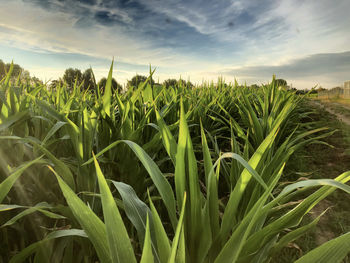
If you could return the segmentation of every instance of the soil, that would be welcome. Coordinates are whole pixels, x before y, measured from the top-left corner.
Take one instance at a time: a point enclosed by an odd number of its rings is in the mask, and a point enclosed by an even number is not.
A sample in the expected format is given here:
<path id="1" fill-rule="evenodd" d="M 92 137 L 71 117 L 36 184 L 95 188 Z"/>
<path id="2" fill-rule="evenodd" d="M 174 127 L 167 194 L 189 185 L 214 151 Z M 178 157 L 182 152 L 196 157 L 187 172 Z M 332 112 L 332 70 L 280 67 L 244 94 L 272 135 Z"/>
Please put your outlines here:
<path id="1" fill-rule="evenodd" d="M 333 110 L 329 107 L 329 104 L 323 104 L 317 101 L 313 101 L 312 103 L 317 105 L 321 107 L 325 110 L 331 114 L 336 116 L 338 120 L 350 126 L 350 118 L 347 116 L 343 114 L 341 114 Z M 343 108 L 350 110 L 350 108 L 341 104 L 337 103 L 333 103 L 335 104 L 339 107 L 345 107 Z"/>

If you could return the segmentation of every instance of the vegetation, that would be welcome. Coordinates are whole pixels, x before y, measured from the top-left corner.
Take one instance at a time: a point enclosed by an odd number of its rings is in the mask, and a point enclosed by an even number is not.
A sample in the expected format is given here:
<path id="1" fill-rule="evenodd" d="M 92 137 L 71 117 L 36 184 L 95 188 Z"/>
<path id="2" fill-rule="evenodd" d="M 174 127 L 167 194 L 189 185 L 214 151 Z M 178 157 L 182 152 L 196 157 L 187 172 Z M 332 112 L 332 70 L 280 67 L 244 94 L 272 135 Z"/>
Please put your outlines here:
<path id="1" fill-rule="evenodd" d="M 309 211 L 338 188 L 350 194 L 350 172 L 344 172 L 334 179 L 307 179 L 285 184 L 285 167 L 295 152 L 312 143 L 318 143 L 335 132 L 314 122 L 301 97 L 277 85 L 276 80 L 257 89 L 219 81 L 217 85 L 207 84 L 194 88 L 189 85 L 165 86 L 153 85 L 152 79 L 153 71 L 143 82 L 131 82 L 127 93 L 112 92 L 112 64 L 105 86 L 85 91 L 75 80 L 72 90 L 61 84 L 49 90 L 45 85 L 33 86 L 24 82 L 10 83 L 11 69 L 1 81 L 0 114 L 0 186 L 1 262 L 138 262 L 268 262 L 288 244 L 312 229 L 320 219 L 322 214 L 307 224 L 300 224 Z M 340 262 L 350 250 L 350 233 L 345 233 L 299 258 L 297 262 Z"/>
<path id="2" fill-rule="evenodd" d="M 344 126 L 344 124 L 336 119 L 335 116 L 329 113 L 323 108 L 314 103 L 307 102 L 307 105 L 312 108 L 312 114 L 308 116 L 315 122 L 317 122 L 321 125 L 330 127 L 337 131 L 324 139 L 324 143 L 315 145 L 311 144 L 299 150 L 290 160 L 286 168 L 286 177 L 287 181 L 294 181 L 300 179 L 300 176 L 308 178 L 318 179 L 325 178 L 334 178 L 340 173 L 350 168 L 350 152 L 349 127 Z M 275 263 L 286 263 L 293 262 L 304 253 L 341 234 L 350 231 L 350 196 L 346 193 L 341 191 L 337 191 L 321 202 L 310 211 L 309 216 L 304 218 L 302 224 L 306 224 L 310 222 L 325 210 L 326 212 L 320 219 L 316 227 L 307 234 L 300 238 L 292 242 L 277 255 L 272 262 Z M 292 167 L 297 167 L 303 172 L 298 174 L 293 173 Z M 349 254 L 342 262 L 349 262 L 350 259 Z"/>
<path id="3" fill-rule="evenodd" d="M 23 69 L 20 65 L 11 63 L 4 63 L 0 58 L 0 79 L 1 79 L 5 78 L 10 70 L 11 68 L 11 73 L 10 75 L 9 82 L 14 82 L 21 81 L 34 86 L 37 85 L 43 85 L 42 81 L 35 77 L 31 77 L 29 72 Z"/>
<path id="4" fill-rule="evenodd" d="M 283 87 L 287 86 L 287 81 L 283 79 L 276 79 L 276 85 L 278 86 L 282 86 Z"/>
<path id="5" fill-rule="evenodd" d="M 128 89 L 133 88 L 131 87 L 138 88 L 139 85 L 143 83 L 147 80 L 147 77 L 145 76 L 136 74 L 132 79 L 128 81 L 127 86 Z M 150 83 L 154 84 L 154 82 L 152 79 Z"/>
<path id="6" fill-rule="evenodd" d="M 112 82 L 111 87 L 112 91 L 117 91 L 115 92 L 121 93 L 123 89 L 123 87 L 113 78 L 112 77 Z M 107 80 L 106 78 L 102 78 L 99 82 L 98 84 L 99 90 L 103 92 L 104 87 L 106 86 Z"/>

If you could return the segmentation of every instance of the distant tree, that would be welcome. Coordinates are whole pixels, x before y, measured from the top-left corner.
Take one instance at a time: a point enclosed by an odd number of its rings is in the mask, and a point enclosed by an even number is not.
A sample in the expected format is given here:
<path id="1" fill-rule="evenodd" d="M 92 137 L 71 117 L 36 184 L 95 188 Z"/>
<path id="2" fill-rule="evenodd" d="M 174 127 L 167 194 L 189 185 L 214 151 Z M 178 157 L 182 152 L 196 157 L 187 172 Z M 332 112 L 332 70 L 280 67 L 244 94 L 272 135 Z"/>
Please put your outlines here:
<path id="1" fill-rule="evenodd" d="M 276 79 L 275 82 L 277 86 L 282 86 L 283 87 L 287 86 L 287 81 L 283 79 Z"/>
<path id="2" fill-rule="evenodd" d="M 2 79 L 6 74 L 6 65 L 1 59 L 0 61 L 0 79 Z"/>
<path id="3" fill-rule="evenodd" d="M 113 78 L 112 79 L 112 92 L 117 91 L 118 91 L 119 94 L 123 89 L 121 85 Z M 105 87 L 107 80 L 106 78 L 102 78 L 98 83 L 98 85 L 101 91 L 103 91 Z"/>
<path id="4" fill-rule="evenodd" d="M 25 81 L 27 81 L 27 84 L 29 82 L 31 86 L 36 86 L 45 84 L 43 82 L 43 81 L 38 78 L 34 76 L 33 77 L 25 78 Z"/>
<path id="5" fill-rule="evenodd" d="M 186 87 L 191 88 L 195 87 L 194 86 L 194 84 L 190 81 L 189 80 L 184 83 L 186 83 Z"/>
<path id="6" fill-rule="evenodd" d="M 25 70 L 22 70 L 21 75 L 21 79 L 28 80 L 30 79 L 30 75 L 29 71 Z M 35 78 L 34 76 L 32 79 Z"/>
<path id="7" fill-rule="evenodd" d="M 53 90 L 57 88 L 59 86 L 61 86 L 62 87 L 64 82 L 60 77 L 59 79 L 53 80 L 50 82 L 49 88 Z"/>
<path id="8" fill-rule="evenodd" d="M 6 75 L 9 71 L 11 66 L 11 63 L 7 63 L 5 64 L 1 59 L 0 62 L 0 79 L 1 79 L 6 76 Z M 22 67 L 21 67 L 17 64 L 13 64 L 13 69 L 11 75 L 12 78 L 16 78 L 24 71 Z"/>
<path id="9" fill-rule="evenodd" d="M 10 77 L 10 81 L 14 83 L 18 80 L 18 76 L 22 82 L 27 84 L 28 85 L 36 86 L 37 85 L 42 85 L 43 83 L 41 80 L 35 77 L 31 77 L 29 71 L 23 69 L 20 65 L 16 64 L 13 64 L 13 67 L 12 72 Z M 0 79 L 4 78 L 7 74 L 9 71 L 11 67 L 11 63 L 4 63 L 0 58 Z"/>
<path id="10" fill-rule="evenodd" d="M 2 71 L 4 66 L 4 62 L 0 59 L 0 74 Z"/>
<path id="11" fill-rule="evenodd" d="M 320 86 L 320 87 L 316 89 L 316 92 L 318 93 L 328 90 L 324 88 Z"/>
<path id="12" fill-rule="evenodd" d="M 82 72 L 78 69 L 69 68 L 65 70 L 63 77 L 63 81 L 67 83 L 68 88 L 73 88 L 74 86 L 75 81 L 77 80 L 77 85 L 81 84 L 82 80 L 83 82 L 83 77 Z"/>
<path id="13" fill-rule="evenodd" d="M 177 86 L 177 82 L 179 82 L 175 79 L 168 79 L 164 81 L 163 84 L 164 86 L 169 87 L 175 87 Z"/>
<path id="14" fill-rule="evenodd" d="M 309 90 L 296 90 L 296 94 L 301 95 L 305 95 Z"/>
<path id="15" fill-rule="evenodd" d="M 253 84 L 251 85 L 250 86 L 250 87 L 256 89 L 260 88 L 261 87 L 257 84 Z"/>
<path id="16" fill-rule="evenodd" d="M 83 85 L 83 89 L 86 90 L 88 89 L 93 90 L 95 87 L 95 82 L 93 72 L 91 68 L 85 70 L 82 76 Z"/>
<path id="17" fill-rule="evenodd" d="M 21 75 L 24 70 L 24 69 L 17 64 L 13 64 L 12 76 L 16 78 Z M 9 71 L 9 70 L 11 66 L 11 65 L 9 62 L 7 65 L 7 71 Z"/>
<path id="18" fill-rule="evenodd" d="M 179 81 L 178 79 L 178 83 L 179 87 L 181 85 L 182 87 L 193 88 L 194 86 L 190 81 L 186 81 L 182 79 L 180 79 Z"/>
<path id="19" fill-rule="evenodd" d="M 145 82 L 147 79 L 147 77 L 142 75 L 135 75 L 132 79 L 127 82 L 127 87 L 128 89 L 132 87 L 135 88 L 137 88 L 141 82 L 142 83 Z M 155 81 L 151 80 L 151 83 L 154 84 L 154 82 Z"/>

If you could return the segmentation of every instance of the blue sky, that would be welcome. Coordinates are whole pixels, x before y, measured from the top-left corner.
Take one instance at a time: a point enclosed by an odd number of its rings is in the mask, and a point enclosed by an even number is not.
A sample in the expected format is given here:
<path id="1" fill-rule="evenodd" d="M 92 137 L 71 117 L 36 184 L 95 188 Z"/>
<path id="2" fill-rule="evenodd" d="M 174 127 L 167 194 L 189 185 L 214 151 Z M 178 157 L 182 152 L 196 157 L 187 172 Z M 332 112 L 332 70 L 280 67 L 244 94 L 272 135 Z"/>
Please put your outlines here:
<path id="1" fill-rule="evenodd" d="M 113 56 L 116 64 L 114 75 L 119 82 L 123 83 L 137 73 L 147 74 L 150 64 L 157 68 L 156 75 L 161 81 L 167 78 L 184 78 L 199 83 L 204 80 L 215 80 L 221 75 L 228 81 L 237 80 L 242 83 L 264 83 L 271 80 L 272 74 L 285 79 L 296 88 L 311 88 L 317 84 L 329 88 L 339 85 L 350 78 L 350 0 L 308 0 L 219 0 L 213 1 L 185 0 L 181 1 L 169 0 L 13 0 L 0 0 L 0 59 L 8 62 L 12 59 L 36 76 L 46 80 L 57 78 L 63 74 L 65 68 L 75 67 L 83 70 L 92 66 L 98 79 L 106 75 Z"/>

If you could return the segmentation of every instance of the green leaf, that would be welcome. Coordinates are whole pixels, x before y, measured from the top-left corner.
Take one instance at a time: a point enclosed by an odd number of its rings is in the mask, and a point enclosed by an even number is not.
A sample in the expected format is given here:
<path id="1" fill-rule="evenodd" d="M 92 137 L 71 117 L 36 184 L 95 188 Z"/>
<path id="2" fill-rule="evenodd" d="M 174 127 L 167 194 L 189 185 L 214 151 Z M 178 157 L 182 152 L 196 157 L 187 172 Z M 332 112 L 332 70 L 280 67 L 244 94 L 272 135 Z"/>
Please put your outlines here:
<path id="1" fill-rule="evenodd" d="M 104 90 L 103 101 L 103 108 L 105 113 L 110 117 L 111 117 L 111 106 L 112 90 L 111 92 L 112 82 L 113 65 L 113 61 L 112 61 L 109 72 L 108 77 L 106 81 L 106 85 Z"/>
<path id="2" fill-rule="evenodd" d="M 155 110 L 157 121 L 162 137 L 163 144 L 174 165 L 175 165 L 176 161 L 176 157 L 177 145 L 176 141 L 171 133 L 169 128 L 164 121 L 157 110 Z"/>
<path id="3" fill-rule="evenodd" d="M 88 236 L 96 251 L 99 258 L 102 262 L 112 262 L 108 244 L 106 227 L 104 224 L 96 215 L 71 189 L 56 173 L 52 168 L 50 168 L 54 174 L 55 174 L 63 194 L 74 216 L 79 223 L 82 227 Z"/>
<path id="4" fill-rule="evenodd" d="M 171 252 L 168 262 L 169 263 L 174 263 L 177 261 L 175 261 L 179 244 L 180 237 L 183 230 L 183 223 L 185 211 L 186 199 L 186 191 L 184 194 L 182 206 L 180 216 L 176 229 L 174 238 L 172 243 Z"/>
<path id="5" fill-rule="evenodd" d="M 314 249 L 296 261 L 294 263 L 331 263 L 329 262 L 335 263 L 342 262 L 342 261 L 350 251 L 350 231 L 348 233 L 329 241 Z"/>
<path id="6" fill-rule="evenodd" d="M 23 111 L 21 112 L 15 113 L 15 114 L 8 117 L 3 120 L 0 119 L 0 131 L 2 131 L 8 128 L 15 123 L 23 120 L 29 117 L 28 111 Z"/>
<path id="7" fill-rule="evenodd" d="M 131 141 L 125 140 L 121 140 L 113 143 L 108 146 L 101 151 L 96 155 L 96 158 L 100 156 L 104 153 L 116 146 L 122 142 L 128 145 L 136 155 L 143 165 L 147 171 L 156 187 L 161 196 L 164 203 L 166 207 L 172 224 L 175 230 L 177 222 L 176 213 L 176 205 L 174 196 L 172 188 L 170 184 L 162 173 L 157 165 L 151 158 L 140 146 L 135 143 Z M 93 159 L 91 159 L 82 165 L 89 164 Z"/>
<path id="8" fill-rule="evenodd" d="M 110 254 L 113 263 L 134 262 L 136 263 L 136 258 L 135 258 L 133 249 L 126 229 L 114 199 L 100 168 L 100 167 L 94 155 L 94 159 L 99 186 L 101 195 L 102 205 L 105 222 L 105 226 L 107 233 Z"/>
<path id="9" fill-rule="evenodd" d="M 337 183 L 333 183 L 331 179 L 311 180 L 305 181 L 305 188 L 323 185 L 320 189 L 308 196 L 298 205 L 287 213 L 283 215 L 250 236 L 248 241 L 245 246 L 246 254 L 250 254 L 256 251 L 270 239 L 284 229 L 297 226 L 301 221 L 304 215 L 314 207 L 319 202 L 333 192 L 338 187 L 343 190 L 350 189 L 344 183 L 350 180 L 350 172 L 345 172 L 336 178 Z M 277 204 L 290 193 L 301 186 L 302 181 L 288 186 L 288 191 L 281 191 L 285 193 L 278 196 L 269 203 L 264 206 L 261 213 L 265 213 Z M 339 185 L 338 182 L 340 182 L 344 185 Z"/>
<path id="10" fill-rule="evenodd" d="M 217 182 L 217 178 L 214 173 L 214 168 L 211 157 L 206 138 L 203 127 L 201 122 L 201 131 L 202 145 L 204 161 L 204 166 L 206 179 L 207 193 L 207 198 L 208 200 L 206 209 L 208 209 L 209 218 L 210 222 L 210 228 L 212 236 L 212 240 L 214 240 L 218 234 L 220 229 L 219 220 L 219 204 L 218 195 Z"/>
<path id="11" fill-rule="evenodd" d="M 146 204 L 139 199 L 132 187 L 124 183 L 111 180 L 111 181 L 117 189 L 121 196 L 122 197 L 125 210 L 127 216 L 137 230 L 139 240 L 143 245 L 145 236 L 147 217 L 151 224 L 150 230 L 153 234 L 153 222 L 150 209 L 148 208 Z M 150 241 L 152 249 L 153 249 L 156 262 L 160 262 L 157 252 L 157 247 L 155 243 L 154 245 L 153 239 L 153 235 Z"/>
<path id="12" fill-rule="evenodd" d="M 44 145 L 45 145 L 45 144 L 58 130 L 66 124 L 66 122 L 64 122 L 58 121 L 50 130 L 45 137 L 41 144 Z"/>
<path id="13" fill-rule="evenodd" d="M 232 226 L 232 219 L 235 218 L 238 206 L 240 202 L 244 192 L 253 175 L 246 167 L 241 174 L 237 183 L 233 191 L 230 195 L 230 197 L 223 216 L 221 228 L 221 235 L 225 236 L 231 230 Z M 250 159 L 248 163 L 254 170 L 262 160 L 267 151 L 273 142 L 276 136 L 278 126 L 276 126 L 263 141 Z"/>
<path id="14" fill-rule="evenodd" d="M 9 70 L 6 75 L 6 77 L 4 81 L 4 86 L 3 86 L 5 89 L 6 91 L 6 88 L 10 80 L 11 76 L 14 66 L 13 61 L 11 61 L 11 64 Z"/>
<path id="15" fill-rule="evenodd" d="M 150 233 L 149 218 L 147 214 L 145 237 L 144 239 L 145 239 L 143 248 L 142 255 L 140 263 L 153 263 L 154 261 L 154 257 L 153 257 L 151 241 Z"/>
<path id="16" fill-rule="evenodd" d="M 301 227 L 298 228 L 290 232 L 283 236 L 273 248 L 273 250 L 271 254 L 276 253 L 277 253 L 291 242 L 295 240 L 306 233 L 311 229 L 315 227 L 319 221 L 321 217 L 326 211 L 325 211 L 310 223 Z"/>
<path id="17" fill-rule="evenodd" d="M 157 242 L 158 253 L 160 260 L 161 263 L 167 263 L 171 253 L 171 248 L 169 240 L 167 236 L 167 234 L 163 226 L 162 222 L 156 209 L 149 194 L 149 191 L 147 191 L 151 210 L 154 228 L 155 235 Z"/>
<path id="18" fill-rule="evenodd" d="M 41 246 L 46 242 L 54 239 L 64 237 L 77 236 L 86 238 L 87 237 L 86 233 L 82 230 L 78 229 L 71 229 L 69 230 L 60 230 L 53 232 L 49 234 L 42 240 L 38 242 L 34 243 L 27 247 L 21 250 L 19 253 L 12 257 L 9 263 L 20 263 L 25 261 L 27 257 L 28 257 L 32 254 Z"/>
<path id="19" fill-rule="evenodd" d="M 215 261 L 215 263 L 228 262 L 234 262 L 238 259 L 246 241 L 251 233 L 251 231 L 261 215 L 261 209 L 265 203 L 271 192 L 277 183 L 282 173 L 284 167 L 283 165 L 278 174 L 274 179 L 269 188 L 265 190 L 263 194 L 249 212 L 243 219 L 235 229 L 229 239 L 225 244 L 223 249 L 220 252 L 218 256 Z"/>
<path id="20" fill-rule="evenodd" d="M 53 208 L 49 206 L 45 203 L 39 203 L 33 207 L 29 207 L 29 208 L 23 206 L 19 206 L 13 207 L 12 205 L 12 209 L 15 208 L 26 208 L 25 210 L 19 213 L 9 220 L 4 224 L 0 227 L 3 227 L 8 226 L 13 224 L 20 219 L 25 216 L 31 214 L 35 212 L 40 212 L 46 216 L 53 219 L 64 219 L 65 217 L 58 214 L 56 214 L 46 210 L 46 209 L 50 209 Z M 0 206 L 0 210 L 1 212 L 1 207 L 3 206 Z"/>

